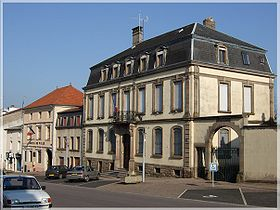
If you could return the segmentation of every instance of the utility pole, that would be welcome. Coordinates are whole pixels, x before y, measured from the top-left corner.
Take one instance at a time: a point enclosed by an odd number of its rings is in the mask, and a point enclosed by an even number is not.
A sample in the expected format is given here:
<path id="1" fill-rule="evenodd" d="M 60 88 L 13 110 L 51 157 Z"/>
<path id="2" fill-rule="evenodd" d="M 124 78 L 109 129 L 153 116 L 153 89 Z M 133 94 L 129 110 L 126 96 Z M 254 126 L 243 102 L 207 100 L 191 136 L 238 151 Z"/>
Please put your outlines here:
<path id="1" fill-rule="evenodd" d="M 142 181 L 145 182 L 145 163 L 146 159 L 145 161 L 146 157 L 146 135 L 145 131 L 142 131 L 144 137 L 143 142 L 143 156 L 142 171 Z"/>

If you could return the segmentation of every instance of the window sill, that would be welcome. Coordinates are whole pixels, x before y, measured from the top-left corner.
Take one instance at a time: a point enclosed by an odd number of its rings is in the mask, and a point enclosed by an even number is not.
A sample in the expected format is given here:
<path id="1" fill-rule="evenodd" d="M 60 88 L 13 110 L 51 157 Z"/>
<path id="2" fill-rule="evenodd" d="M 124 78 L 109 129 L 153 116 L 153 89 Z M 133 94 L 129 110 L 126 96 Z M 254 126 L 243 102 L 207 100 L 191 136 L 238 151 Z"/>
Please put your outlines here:
<path id="1" fill-rule="evenodd" d="M 253 112 L 243 112 L 244 115 L 255 115 L 255 113 Z"/>
<path id="2" fill-rule="evenodd" d="M 98 117 L 97 119 L 99 120 L 104 119 L 104 115 L 103 117 Z"/>
<path id="3" fill-rule="evenodd" d="M 172 156 L 168 158 L 171 160 L 180 160 L 184 158 L 181 156 Z"/>
<path id="4" fill-rule="evenodd" d="M 99 154 L 103 154 L 103 151 L 99 150 L 95 153 Z"/>
<path id="5" fill-rule="evenodd" d="M 161 159 L 162 157 L 162 155 L 154 154 L 150 156 L 150 158 Z"/>
<path id="6" fill-rule="evenodd" d="M 156 111 L 151 114 L 153 115 L 159 115 L 164 113 L 161 111 Z"/>
<path id="7" fill-rule="evenodd" d="M 139 153 L 135 154 L 135 157 L 143 157 L 143 154 Z"/>
<path id="8" fill-rule="evenodd" d="M 117 154 L 113 151 L 110 151 L 106 154 L 111 155 Z"/>
<path id="9" fill-rule="evenodd" d="M 57 148 L 58 151 L 66 151 L 66 149 L 62 148 Z"/>
<path id="10" fill-rule="evenodd" d="M 229 111 L 223 111 L 219 110 L 218 113 L 224 113 L 231 114 L 233 112 Z"/>
<path id="11" fill-rule="evenodd" d="M 86 153 L 92 153 L 92 150 L 87 150 Z"/>
<path id="12" fill-rule="evenodd" d="M 181 109 L 174 109 L 176 110 L 171 110 L 171 114 L 172 112 L 174 114 L 183 112 L 183 110 Z"/>

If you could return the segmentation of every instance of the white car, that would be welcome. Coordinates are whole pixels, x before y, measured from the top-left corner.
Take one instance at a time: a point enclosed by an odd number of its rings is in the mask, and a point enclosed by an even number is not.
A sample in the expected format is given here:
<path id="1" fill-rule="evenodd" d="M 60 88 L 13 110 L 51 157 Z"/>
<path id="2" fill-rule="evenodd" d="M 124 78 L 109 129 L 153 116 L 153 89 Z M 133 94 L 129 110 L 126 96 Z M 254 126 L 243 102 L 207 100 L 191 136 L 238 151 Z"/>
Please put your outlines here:
<path id="1" fill-rule="evenodd" d="M 33 208 L 37 209 L 44 208 L 48 208 L 52 207 L 52 202 L 51 198 L 48 193 L 44 191 L 46 187 L 42 187 L 38 182 L 34 176 L 18 175 L 3 175 L 3 204 L 4 208 Z"/>

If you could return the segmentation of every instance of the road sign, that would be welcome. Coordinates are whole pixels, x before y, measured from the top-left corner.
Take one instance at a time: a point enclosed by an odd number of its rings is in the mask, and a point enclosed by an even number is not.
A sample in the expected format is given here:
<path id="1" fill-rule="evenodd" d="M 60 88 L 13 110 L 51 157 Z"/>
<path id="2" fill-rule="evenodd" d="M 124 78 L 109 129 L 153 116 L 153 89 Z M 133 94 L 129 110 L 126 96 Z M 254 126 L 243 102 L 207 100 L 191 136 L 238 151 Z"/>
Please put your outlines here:
<path id="1" fill-rule="evenodd" d="M 210 163 L 209 169 L 212 173 L 213 170 L 213 172 L 217 172 L 218 170 L 218 164 L 216 162 L 211 162 L 213 163 Z"/>

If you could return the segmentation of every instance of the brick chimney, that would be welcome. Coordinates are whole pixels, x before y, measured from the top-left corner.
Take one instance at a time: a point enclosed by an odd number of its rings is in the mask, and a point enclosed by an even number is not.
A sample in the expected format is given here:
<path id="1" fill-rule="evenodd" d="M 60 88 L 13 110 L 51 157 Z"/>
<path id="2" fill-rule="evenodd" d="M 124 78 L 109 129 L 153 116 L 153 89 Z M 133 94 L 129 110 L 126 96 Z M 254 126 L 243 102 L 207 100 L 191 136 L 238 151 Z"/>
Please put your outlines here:
<path id="1" fill-rule="evenodd" d="M 132 29 L 132 45 L 135 46 L 143 41 L 143 28 L 142 26 L 138 26 Z"/>
<path id="2" fill-rule="evenodd" d="M 211 17 L 209 17 L 203 20 L 203 25 L 214 30 L 215 30 L 216 26 L 216 24 L 213 18 Z"/>

